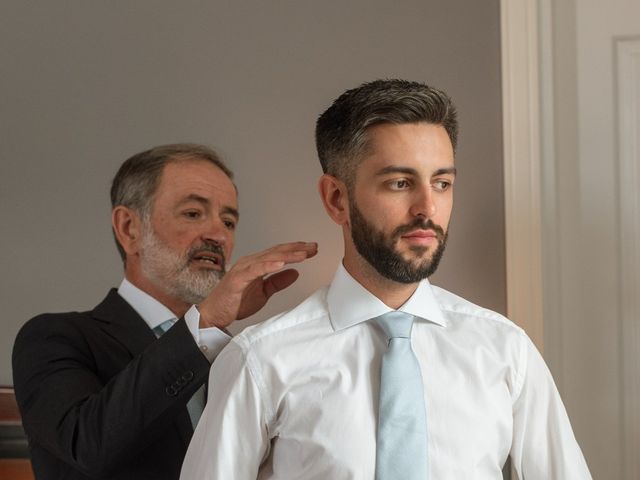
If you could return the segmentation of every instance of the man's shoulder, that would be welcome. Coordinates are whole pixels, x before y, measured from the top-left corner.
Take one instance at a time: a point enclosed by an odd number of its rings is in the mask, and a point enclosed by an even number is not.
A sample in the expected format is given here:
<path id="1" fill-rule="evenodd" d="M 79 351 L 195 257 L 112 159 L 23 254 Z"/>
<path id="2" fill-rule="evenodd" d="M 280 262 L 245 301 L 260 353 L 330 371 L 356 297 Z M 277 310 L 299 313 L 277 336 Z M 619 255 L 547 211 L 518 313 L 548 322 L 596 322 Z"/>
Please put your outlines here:
<path id="1" fill-rule="evenodd" d="M 465 321 L 469 320 L 482 321 L 511 330 L 519 333 L 522 329 L 502 314 L 487 308 L 478 305 L 466 299 L 443 288 L 432 285 L 431 287 L 437 302 L 445 316 L 454 321 Z"/>
<path id="2" fill-rule="evenodd" d="M 93 336 L 93 332 L 97 331 L 95 324 L 88 312 L 71 311 L 58 313 L 45 313 L 33 317 L 22 326 L 15 337 L 12 353 L 12 360 L 14 372 L 14 381 L 17 389 L 21 386 L 24 375 L 32 375 L 34 368 L 39 369 L 48 362 L 54 361 L 52 355 L 56 354 L 63 358 L 68 359 L 70 352 L 84 356 L 90 356 L 86 338 Z"/>
<path id="3" fill-rule="evenodd" d="M 295 333 L 311 332 L 317 330 L 327 330 L 331 329 L 328 316 L 327 302 L 326 298 L 328 287 L 323 287 L 316 291 L 295 307 L 277 315 L 259 324 L 248 327 L 232 340 L 244 349 L 249 349 L 260 343 L 267 341 L 280 340 L 286 343 L 294 343 L 300 336 Z"/>
<path id="4" fill-rule="evenodd" d="M 79 330 L 90 324 L 91 315 L 91 311 L 68 311 L 70 312 L 48 313 L 39 314 L 27 321 L 20 330 L 18 337 L 27 333 L 43 332 L 41 333 L 49 333 Z"/>
<path id="5" fill-rule="evenodd" d="M 94 308 L 90 310 L 80 311 L 73 311 L 38 314 L 29 320 L 23 325 L 18 334 L 18 338 L 28 335 L 51 335 L 67 333 L 80 332 L 86 329 L 94 328 L 98 323 L 94 320 L 99 320 L 99 315 L 95 314 L 101 310 L 99 309 L 118 301 L 113 297 L 117 296 L 117 291 L 113 288 L 107 295 L 105 299 Z"/>

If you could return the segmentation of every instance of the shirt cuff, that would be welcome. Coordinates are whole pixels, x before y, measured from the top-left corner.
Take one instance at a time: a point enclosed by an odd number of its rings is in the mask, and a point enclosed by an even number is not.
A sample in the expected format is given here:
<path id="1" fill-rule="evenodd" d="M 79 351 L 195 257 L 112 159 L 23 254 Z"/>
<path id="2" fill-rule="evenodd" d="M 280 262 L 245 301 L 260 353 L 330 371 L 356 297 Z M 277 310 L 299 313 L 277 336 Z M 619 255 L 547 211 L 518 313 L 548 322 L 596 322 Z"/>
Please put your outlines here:
<path id="1" fill-rule="evenodd" d="M 200 314 L 195 304 L 185 313 L 184 318 L 188 328 L 200 350 L 207 359 L 211 363 L 221 351 L 231 340 L 231 336 L 216 327 L 206 328 L 199 328 L 200 318 Z"/>

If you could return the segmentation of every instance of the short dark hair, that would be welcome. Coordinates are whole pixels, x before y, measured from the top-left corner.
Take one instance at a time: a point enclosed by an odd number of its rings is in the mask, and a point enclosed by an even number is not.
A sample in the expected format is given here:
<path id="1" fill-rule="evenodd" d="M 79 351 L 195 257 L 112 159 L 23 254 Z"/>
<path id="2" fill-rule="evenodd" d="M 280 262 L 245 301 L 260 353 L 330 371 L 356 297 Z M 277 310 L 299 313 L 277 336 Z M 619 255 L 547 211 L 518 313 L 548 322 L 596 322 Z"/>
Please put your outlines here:
<path id="1" fill-rule="evenodd" d="M 456 110 L 448 94 L 422 83 L 396 79 L 385 79 L 365 83 L 356 88 L 348 90 L 335 100 L 331 106 L 318 118 L 316 125 L 316 147 L 323 171 L 344 181 L 350 186 L 354 180 L 356 168 L 366 150 L 368 142 L 367 131 L 372 126 L 385 123 L 398 124 L 423 122 L 444 126 L 455 151 L 457 145 L 458 127 Z"/>
<path id="2" fill-rule="evenodd" d="M 129 158 L 121 165 L 112 182 L 110 194 L 112 208 L 121 205 L 133 209 L 143 218 L 149 218 L 154 197 L 158 187 L 163 169 L 168 163 L 191 160 L 204 160 L 210 162 L 221 170 L 233 181 L 233 174 L 214 150 L 204 145 L 188 143 L 180 143 L 157 146 L 136 154 Z M 126 261 L 126 254 L 115 236 L 115 231 L 114 236 L 118 250 L 122 259 Z"/>

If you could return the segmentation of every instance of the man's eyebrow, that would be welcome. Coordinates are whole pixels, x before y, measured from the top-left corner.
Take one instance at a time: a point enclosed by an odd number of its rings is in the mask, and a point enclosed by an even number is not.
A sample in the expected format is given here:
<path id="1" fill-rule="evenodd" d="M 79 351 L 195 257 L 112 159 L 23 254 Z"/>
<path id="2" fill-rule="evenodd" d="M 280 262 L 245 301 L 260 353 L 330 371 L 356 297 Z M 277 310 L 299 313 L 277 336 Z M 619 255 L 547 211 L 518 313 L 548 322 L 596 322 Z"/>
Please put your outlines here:
<path id="1" fill-rule="evenodd" d="M 392 166 L 388 166 L 378 171 L 376 175 L 380 176 L 392 173 L 400 173 L 410 175 L 418 175 L 418 171 L 416 169 L 408 167 Z M 456 175 L 457 171 L 456 167 L 448 167 L 446 168 L 441 168 L 433 172 L 432 176 L 442 175 L 447 174 Z"/>
<path id="2" fill-rule="evenodd" d="M 239 219 L 239 211 L 236 209 L 232 207 L 227 206 L 222 209 L 222 213 L 225 214 L 229 214 L 235 217 L 236 221 L 240 220 Z"/>
<path id="3" fill-rule="evenodd" d="M 206 198 L 196 194 L 190 194 L 183 198 L 179 201 L 179 205 L 181 205 L 187 203 L 191 201 L 195 201 L 202 204 L 207 205 L 211 202 Z"/>
<path id="4" fill-rule="evenodd" d="M 446 168 L 442 168 L 437 170 L 433 173 L 433 176 L 449 174 L 456 176 L 457 174 L 457 168 L 455 167 L 450 167 Z"/>
<path id="5" fill-rule="evenodd" d="M 210 205 L 210 200 L 200 195 L 196 194 L 190 194 L 184 198 L 179 202 L 179 206 L 180 205 L 193 201 L 197 202 L 205 206 Z M 222 208 L 222 214 L 229 214 L 233 216 L 239 221 L 239 212 L 235 207 L 226 206 Z"/>
<path id="6" fill-rule="evenodd" d="M 379 170 L 375 175 L 380 176 L 392 173 L 401 173 L 411 175 L 419 175 L 416 169 L 408 167 L 393 166 L 389 166 Z"/>

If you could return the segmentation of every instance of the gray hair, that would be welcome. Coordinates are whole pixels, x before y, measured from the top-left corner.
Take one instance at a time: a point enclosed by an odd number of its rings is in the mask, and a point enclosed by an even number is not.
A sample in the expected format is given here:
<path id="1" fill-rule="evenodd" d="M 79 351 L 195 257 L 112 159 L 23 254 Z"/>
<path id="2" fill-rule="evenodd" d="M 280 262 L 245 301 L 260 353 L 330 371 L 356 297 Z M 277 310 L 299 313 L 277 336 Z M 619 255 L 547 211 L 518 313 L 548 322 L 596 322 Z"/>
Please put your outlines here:
<path id="1" fill-rule="evenodd" d="M 169 163 L 190 160 L 204 160 L 210 162 L 221 170 L 232 180 L 234 175 L 215 151 L 204 145 L 185 143 L 157 146 L 134 155 L 128 159 L 121 165 L 112 182 L 110 193 L 112 208 L 122 205 L 136 211 L 144 221 L 149 219 L 155 194 L 157 190 L 164 167 Z M 124 262 L 126 259 L 126 254 L 114 234 L 117 248 Z"/>
<path id="2" fill-rule="evenodd" d="M 458 127 L 456 108 L 447 94 L 426 84 L 397 79 L 370 81 L 347 91 L 337 98 L 333 103 L 318 119 L 316 125 L 316 147 L 323 171 L 342 180 L 351 188 L 355 177 L 355 170 L 367 150 L 368 144 L 367 130 L 372 126 L 385 123 L 398 124 L 423 122 L 444 126 L 455 151 L 457 145 Z"/>

